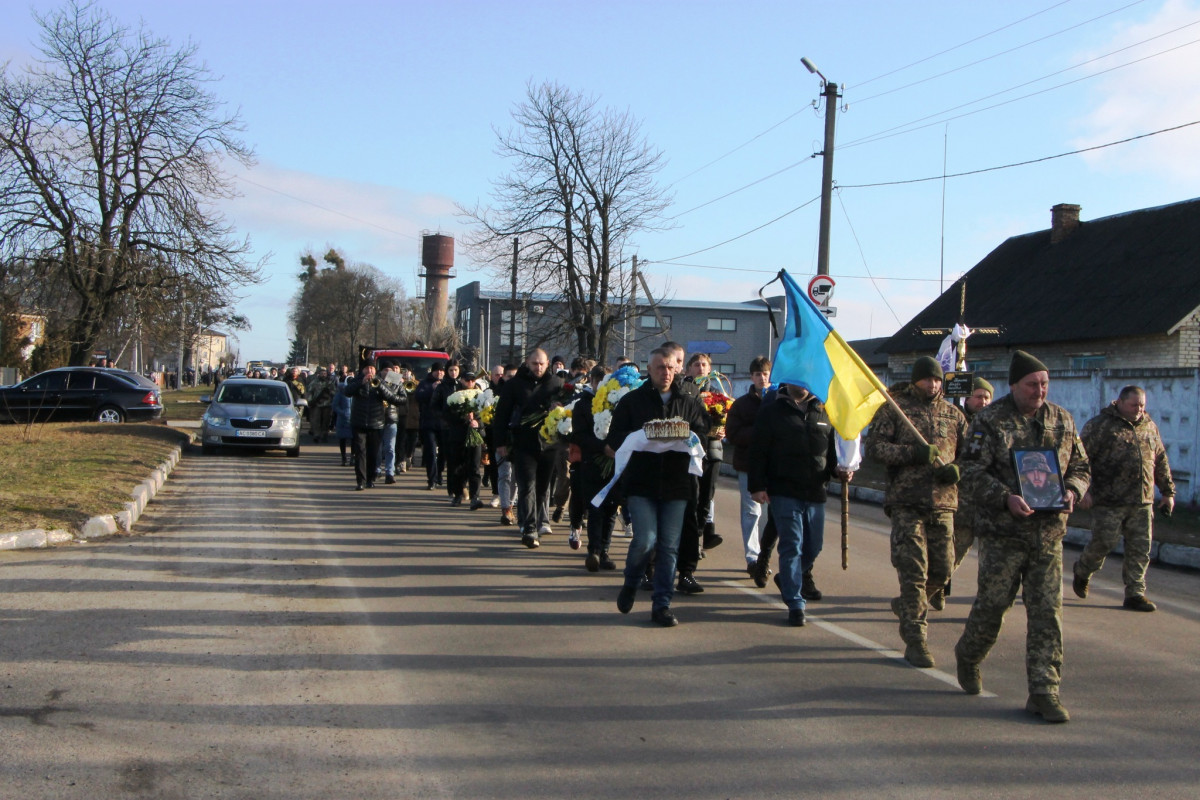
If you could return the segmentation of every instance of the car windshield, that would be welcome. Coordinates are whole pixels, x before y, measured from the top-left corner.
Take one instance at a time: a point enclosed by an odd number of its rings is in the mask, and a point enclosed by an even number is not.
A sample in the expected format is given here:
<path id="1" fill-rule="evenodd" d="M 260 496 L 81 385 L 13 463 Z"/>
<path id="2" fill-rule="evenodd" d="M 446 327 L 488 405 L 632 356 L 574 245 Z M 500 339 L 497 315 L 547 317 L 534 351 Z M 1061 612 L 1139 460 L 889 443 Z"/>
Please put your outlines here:
<path id="1" fill-rule="evenodd" d="M 250 405 L 267 405 L 284 406 L 291 405 L 291 396 L 289 391 L 283 384 L 275 385 L 249 384 L 239 382 L 234 384 L 228 383 L 223 383 L 216 401 L 224 403 Z"/>

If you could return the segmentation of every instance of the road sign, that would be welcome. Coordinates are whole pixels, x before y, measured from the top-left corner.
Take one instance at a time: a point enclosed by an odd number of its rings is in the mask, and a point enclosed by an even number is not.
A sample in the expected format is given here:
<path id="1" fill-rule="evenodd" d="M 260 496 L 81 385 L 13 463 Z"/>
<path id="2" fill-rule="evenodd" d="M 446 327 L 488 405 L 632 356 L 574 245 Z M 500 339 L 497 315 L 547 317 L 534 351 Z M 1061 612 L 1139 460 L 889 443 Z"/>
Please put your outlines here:
<path id="1" fill-rule="evenodd" d="M 819 275 L 811 279 L 808 285 L 808 294 L 814 303 L 820 307 L 827 307 L 831 296 L 835 286 L 835 281 L 830 277 L 826 275 Z"/>
<path id="2" fill-rule="evenodd" d="M 818 306 L 818 310 L 822 313 L 828 318 L 836 317 L 836 307 L 822 306 Z"/>

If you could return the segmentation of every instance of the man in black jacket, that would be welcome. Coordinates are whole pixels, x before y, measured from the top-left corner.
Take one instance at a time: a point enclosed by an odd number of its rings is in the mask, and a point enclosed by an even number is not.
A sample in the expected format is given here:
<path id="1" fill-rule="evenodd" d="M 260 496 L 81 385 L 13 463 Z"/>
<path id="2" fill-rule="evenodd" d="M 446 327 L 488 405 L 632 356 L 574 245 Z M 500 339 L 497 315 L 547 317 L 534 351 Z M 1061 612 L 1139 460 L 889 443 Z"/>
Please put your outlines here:
<path id="1" fill-rule="evenodd" d="M 652 599 L 652 621 L 667 627 L 679 624 L 670 609 L 678 550 L 686 511 L 696 488 L 689 468 L 691 454 L 681 450 L 668 450 L 664 452 L 640 451 L 632 453 L 621 477 L 634 528 L 624 571 L 624 583 L 617 600 L 618 610 L 625 614 L 630 611 L 651 554 L 656 558 Z M 647 421 L 681 417 L 702 440 L 709 430 L 709 418 L 700 401 L 681 392 L 675 378 L 679 367 L 672 352 L 660 347 L 651 353 L 649 380 L 623 397 L 615 408 L 606 444 L 611 458 L 631 434 L 641 430 Z"/>
<path id="2" fill-rule="evenodd" d="M 358 491 L 373 487 L 379 457 L 381 437 L 386 415 L 385 403 L 398 403 L 401 397 L 386 384 L 376 378 L 376 369 L 374 361 L 369 361 L 360 370 L 357 376 L 348 380 L 343 388 L 343 393 L 353 399 L 350 420 L 353 436 L 354 467 Z"/>
<path id="3" fill-rule="evenodd" d="M 770 503 L 770 511 L 778 531 L 779 571 L 776 581 L 789 612 L 789 624 L 796 627 L 806 625 L 805 600 L 801 593 L 803 576 L 810 572 L 823 542 L 824 508 L 827 497 L 826 483 L 833 477 L 851 477 L 838 467 L 834 430 L 822 403 L 806 390 L 797 386 L 783 386 L 776 402 L 762 406 L 755 421 L 748 466 L 747 485 L 753 499 L 760 504 Z"/>
<path id="4" fill-rule="evenodd" d="M 439 450 L 439 442 L 442 426 L 442 419 L 434 405 L 434 397 L 445 373 L 444 364 L 439 362 L 431 366 L 429 372 L 415 390 L 415 400 L 419 409 L 419 436 L 422 446 L 422 459 L 426 472 L 428 490 L 432 490 L 436 483 L 441 483 L 444 456 Z"/>
<path id="5" fill-rule="evenodd" d="M 560 397 L 563 385 L 562 379 L 548 371 L 549 359 L 544 350 L 534 349 L 527 357 L 515 376 L 505 383 L 495 410 L 493 429 L 497 455 L 512 461 L 518 493 L 518 522 L 523 544 L 532 549 L 540 546 L 540 536 L 550 534 L 549 495 L 553 471 L 555 454 L 553 449 L 543 450 L 538 432 L 549 410 Z"/>

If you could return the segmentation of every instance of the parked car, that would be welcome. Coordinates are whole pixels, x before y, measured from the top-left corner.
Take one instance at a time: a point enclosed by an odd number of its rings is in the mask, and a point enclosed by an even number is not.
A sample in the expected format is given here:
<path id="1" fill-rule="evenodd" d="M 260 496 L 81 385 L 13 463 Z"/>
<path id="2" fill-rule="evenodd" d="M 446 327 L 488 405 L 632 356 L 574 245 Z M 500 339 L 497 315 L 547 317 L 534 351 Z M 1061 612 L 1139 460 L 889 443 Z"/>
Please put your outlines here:
<path id="1" fill-rule="evenodd" d="M 300 455 L 301 413 L 297 410 L 308 405 L 302 399 L 293 404 L 291 393 L 285 383 L 268 379 L 232 378 L 221 383 L 214 396 L 201 398 L 209 407 L 202 418 L 201 439 L 203 453 L 212 454 L 221 446 L 261 449 L 283 449 L 292 458 Z"/>
<path id="2" fill-rule="evenodd" d="M 93 367 L 65 367 L 45 371 L 11 387 L 0 389 L 0 421 L 7 422 L 92 420 L 109 423 L 144 421 L 160 418 L 163 412 L 160 390 L 154 383 L 136 374 L 117 369 Z"/>

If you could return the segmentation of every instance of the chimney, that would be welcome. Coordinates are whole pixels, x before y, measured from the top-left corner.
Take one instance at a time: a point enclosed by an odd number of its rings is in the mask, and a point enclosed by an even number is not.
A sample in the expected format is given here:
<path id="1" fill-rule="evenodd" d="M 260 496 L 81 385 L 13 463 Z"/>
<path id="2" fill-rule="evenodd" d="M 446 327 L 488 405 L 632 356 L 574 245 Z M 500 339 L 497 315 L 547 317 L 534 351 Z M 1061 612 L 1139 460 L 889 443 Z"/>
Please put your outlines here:
<path id="1" fill-rule="evenodd" d="M 1062 203 L 1052 207 L 1051 244 L 1056 244 L 1068 238 L 1080 224 L 1079 218 L 1081 209 L 1080 205 Z"/>

